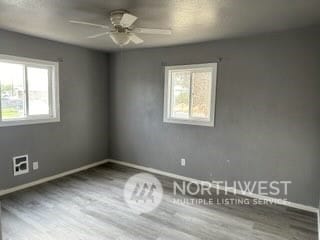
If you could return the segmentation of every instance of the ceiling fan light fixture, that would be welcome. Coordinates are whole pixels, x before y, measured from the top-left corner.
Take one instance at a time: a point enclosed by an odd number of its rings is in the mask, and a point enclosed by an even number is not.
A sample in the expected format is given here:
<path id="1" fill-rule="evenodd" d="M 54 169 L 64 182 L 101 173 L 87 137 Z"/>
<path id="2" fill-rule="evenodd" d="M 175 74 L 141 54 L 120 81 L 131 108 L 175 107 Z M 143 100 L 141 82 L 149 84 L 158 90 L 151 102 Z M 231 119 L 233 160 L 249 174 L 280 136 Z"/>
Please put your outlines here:
<path id="1" fill-rule="evenodd" d="M 125 46 L 131 42 L 134 44 L 141 44 L 145 41 L 138 35 L 143 34 L 170 35 L 172 34 L 171 29 L 163 29 L 143 28 L 139 28 L 134 25 L 138 18 L 126 10 L 121 9 L 119 10 L 115 10 L 110 13 L 110 18 L 112 26 L 98 24 L 94 23 L 75 20 L 69 20 L 70 23 L 75 24 L 93 27 L 96 27 L 104 29 L 108 29 L 107 31 L 88 36 L 89 39 L 94 39 L 108 35 L 109 35 L 113 42 L 117 45 L 121 47 Z"/>
<path id="2" fill-rule="evenodd" d="M 124 46 L 128 44 L 130 41 L 130 37 L 128 33 L 124 32 L 111 32 L 110 35 L 111 39 L 115 42 L 114 43 L 120 46 Z"/>

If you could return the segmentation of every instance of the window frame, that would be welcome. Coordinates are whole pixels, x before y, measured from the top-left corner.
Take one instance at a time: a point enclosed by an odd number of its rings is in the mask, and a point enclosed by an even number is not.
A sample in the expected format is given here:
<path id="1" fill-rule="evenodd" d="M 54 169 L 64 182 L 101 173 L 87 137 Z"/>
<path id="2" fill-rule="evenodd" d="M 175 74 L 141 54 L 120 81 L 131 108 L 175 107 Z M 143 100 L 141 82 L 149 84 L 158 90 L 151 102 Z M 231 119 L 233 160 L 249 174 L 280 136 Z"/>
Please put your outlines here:
<path id="1" fill-rule="evenodd" d="M 192 125 L 205 126 L 210 127 L 214 127 L 215 115 L 216 90 L 217 74 L 217 67 L 218 63 L 214 62 L 210 62 L 212 63 L 180 65 L 167 66 L 166 65 L 164 69 L 165 73 L 164 96 L 164 104 L 163 121 L 166 123 L 171 123 Z M 210 110 L 208 119 L 191 117 L 190 111 L 191 113 L 192 95 L 192 73 L 203 70 L 203 69 L 210 70 L 211 73 L 210 94 L 209 108 Z M 175 71 L 180 71 L 183 70 L 190 70 L 190 90 L 189 95 L 189 119 L 185 119 L 177 118 L 173 117 L 171 113 L 172 105 L 172 95 L 173 93 L 172 88 L 172 84 L 171 73 Z"/>
<path id="2" fill-rule="evenodd" d="M 28 115 L 24 118 L 18 118 L 6 120 L 2 120 L 2 110 L 1 106 L 2 102 L 0 98 L 0 127 L 16 126 L 25 125 L 40 124 L 45 123 L 60 122 L 60 112 L 59 89 L 59 64 L 58 62 L 42 60 L 16 56 L 0 54 L 0 62 L 8 63 L 19 64 L 23 65 L 24 73 L 25 97 L 26 111 L 29 112 L 29 94 L 28 90 L 27 69 L 29 67 L 33 67 L 37 68 L 48 69 L 49 76 L 48 77 L 48 87 L 49 85 L 48 94 L 49 114 L 35 115 Z M 0 85 L 0 93 L 1 91 L 1 83 Z"/>

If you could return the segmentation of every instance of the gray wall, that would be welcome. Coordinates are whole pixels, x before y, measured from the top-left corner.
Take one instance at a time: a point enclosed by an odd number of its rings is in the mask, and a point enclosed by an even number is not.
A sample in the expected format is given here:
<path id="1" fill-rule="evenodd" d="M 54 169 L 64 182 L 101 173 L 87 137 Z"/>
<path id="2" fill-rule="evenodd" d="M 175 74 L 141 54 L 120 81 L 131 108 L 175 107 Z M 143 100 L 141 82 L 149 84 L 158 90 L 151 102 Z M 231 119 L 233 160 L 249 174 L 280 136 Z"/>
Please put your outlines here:
<path id="1" fill-rule="evenodd" d="M 8 54 L 54 61 L 58 58 L 63 58 L 60 68 L 61 123 L 56 123 L 0 128 L 0 189 L 11 187 L 78 167 L 110 157 L 196 178 L 208 180 L 290 180 L 294 182 L 289 188 L 289 200 L 318 207 L 320 161 L 319 135 L 320 125 L 319 93 L 320 87 L 320 29 L 316 27 L 308 29 L 263 35 L 253 37 L 174 47 L 127 51 L 113 54 L 109 58 L 107 54 L 10 32 L 0 30 L 0 54 Z M 220 56 L 224 58 L 219 67 L 215 128 L 163 123 L 163 73 L 162 62 L 170 65 L 209 62 Z M 40 169 L 27 175 L 14 177 L 12 173 L 12 156 L 29 153 L 30 161 L 39 161 Z M 179 161 L 184 156 L 187 160 L 187 167 L 179 167 Z"/>
<path id="2" fill-rule="evenodd" d="M 53 61 L 63 57 L 63 61 L 60 65 L 60 87 L 61 123 L 39 124 L 35 125 L 0 128 L 0 189 L 6 188 L 26 183 L 30 181 L 49 176 L 108 158 L 107 140 L 108 136 L 107 120 L 107 96 L 108 58 L 107 54 L 46 40 L 0 30 L 0 54 L 7 54 Z M 39 161 L 40 169 L 23 176 L 13 177 L 12 162 L 12 156 L 29 153 L 30 161 Z"/>
<path id="3" fill-rule="evenodd" d="M 230 40 L 174 47 L 125 51 L 121 53 L 113 53 L 110 58 L 109 113 L 110 140 L 109 145 L 111 158 L 122 160 L 199 179 L 232 180 L 290 180 L 294 183 L 289 188 L 289 200 L 295 202 L 318 207 L 320 162 L 320 106 L 320 28 L 313 27 L 305 29 Z M 219 67 L 215 128 L 196 126 L 163 123 L 163 93 L 164 81 L 162 61 L 169 65 L 199 63 L 214 61 L 221 56 L 223 60 Z M 180 167 L 179 162 L 182 157 L 187 159 L 187 167 Z"/>

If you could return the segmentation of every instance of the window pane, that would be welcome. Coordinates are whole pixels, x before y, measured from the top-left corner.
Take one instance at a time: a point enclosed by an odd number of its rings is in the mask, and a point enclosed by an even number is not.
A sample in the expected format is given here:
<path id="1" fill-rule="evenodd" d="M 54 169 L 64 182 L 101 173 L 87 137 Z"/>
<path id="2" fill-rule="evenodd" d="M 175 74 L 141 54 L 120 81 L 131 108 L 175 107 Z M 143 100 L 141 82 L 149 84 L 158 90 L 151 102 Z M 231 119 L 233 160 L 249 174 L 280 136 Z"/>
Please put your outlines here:
<path id="1" fill-rule="evenodd" d="M 17 64 L 0 62 L 0 72 L 1 94 L 1 107 L 2 119 L 5 120 L 24 118 L 25 116 L 25 96 L 24 73 L 24 69 L 23 65 Z"/>
<path id="2" fill-rule="evenodd" d="M 29 107 L 29 115 L 45 115 L 49 114 L 49 74 L 48 69 L 40 68 L 28 67 L 27 70 L 28 87 Z"/>
<path id="3" fill-rule="evenodd" d="M 192 99 L 191 116 L 195 118 L 201 118 L 208 119 L 210 114 L 210 97 L 211 93 L 210 92 L 210 88 L 211 72 L 194 72 L 192 75 Z"/>
<path id="4" fill-rule="evenodd" d="M 172 101 L 171 112 L 171 116 L 175 118 L 188 119 L 189 117 L 189 107 L 190 85 L 190 72 L 184 71 L 180 71 L 182 72 L 172 72 Z"/>

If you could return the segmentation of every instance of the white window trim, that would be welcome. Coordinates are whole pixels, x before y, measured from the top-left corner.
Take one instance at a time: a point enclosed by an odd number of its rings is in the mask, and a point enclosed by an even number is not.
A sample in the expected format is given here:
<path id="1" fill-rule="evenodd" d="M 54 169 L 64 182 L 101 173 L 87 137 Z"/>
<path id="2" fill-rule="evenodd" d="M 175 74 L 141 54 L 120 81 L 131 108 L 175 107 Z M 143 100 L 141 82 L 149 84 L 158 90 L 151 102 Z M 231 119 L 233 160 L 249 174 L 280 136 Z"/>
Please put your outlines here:
<path id="1" fill-rule="evenodd" d="M 41 60 L 22 57 L 7 55 L 0 54 L 0 62 L 22 64 L 28 67 L 32 66 L 37 67 L 44 68 L 42 67 L 49 68 L 54 68 L 49 72 L 53 74 L 49 78 L 49 83 L 50 87 L 49 92 L 49 111 L 53 111 L 46 115 L 38 115 L 33 117 L 31 115 L 27 118 L 12 119 L 8 120 L 2 120 L 1 112 L 1 100 L 0 103 L 0 127 L 16 126 L 25 125 L 29 125 L 47 123 L 60 122 L 60 111 L 59 88 L 59 63 L 57 62 Z M 28 94 L 27 89 L 26 90 L 26 94 Z"/>
<path id="2" fill-rule="evenodd" d="M 204 64 L 197 64 L 183 65 L 167 66 L 165 67 L 164 102 L 164 108 L 163 121 L 167 123 L 172 123 L 183 124 L 203 126 L 214 127 L 215 117 L 215 112 L 216 92 L 217 70 L 217 63 L 208 63 Z M 211 88 L 210 111 L 210 116 L 208 120 L 195 118 L 189 119 L 185 119 L 187 120 L 172 117 L 170 112 L 171 110 L 171 98 L 172 100 L 171 91 L 171 80 L 169 75 L 169 71 L 178 70 L 188 70 L 188 69 L 192 70 L 197 69 L 206 68 L 210 68 L 211 70 L 212 81 L 211 82 Z"/>

